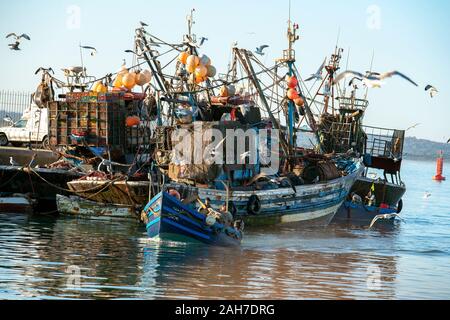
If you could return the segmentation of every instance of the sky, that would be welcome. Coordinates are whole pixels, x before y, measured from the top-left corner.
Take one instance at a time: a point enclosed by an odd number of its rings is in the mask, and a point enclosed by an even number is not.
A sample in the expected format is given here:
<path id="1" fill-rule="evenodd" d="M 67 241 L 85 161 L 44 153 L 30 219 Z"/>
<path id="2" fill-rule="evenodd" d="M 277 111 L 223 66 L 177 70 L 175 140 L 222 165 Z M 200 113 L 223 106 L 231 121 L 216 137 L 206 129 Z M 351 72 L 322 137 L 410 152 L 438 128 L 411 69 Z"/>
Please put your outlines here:
<path id="1" fill-rule="evenodd" d="M 264 43 L 270 46 L 263 60 L 266 64 L 271 64 L 281 56 L 286 44 L 285 36 L 289 10 L 288 0 L 245 1 L 231 0 L 224 1 L 192 0 L 130 0 L 126 1 L 104 0 L 61 0 L 17 0 L 0 2 L 0 65 L 3 75 L 0 79 L 0 90 L 15 90 L 34 91 L 41 78 L 33 73 L 41 66 L 51 66 L 57 73 L 57 78 L 62 78 L 61 68 L 80 64 L 79 43 L 96 47 L 99 53 L 94 57 L 85 56 L 85 63 L 89 73 L 98 77 L 117 71 L 125 58 L 130 63 L 131 57 L 123 51 L 132 48 L 134 31 L 140 20 L 150 24 L 149 30 L 161 38 L 178 43 L 186 30 L 186 15 L 195 7 L 195 18 L 194 33 L 209 39 L 202 48 L 202 53 L 209 55 L 220 72 L 225 72 L 230 55 L 231 43 L 238 41 L 239 47 L 252 49 Z M 325 57 L 330 55 L 334 49 L 339 34 L 339 46 L 345 49 L 342 69 L 346 66 L 347 55 L 349 51 L 349 69 L 364 72 L 369 69 L 374 51 L 373 69 L 380 72 L 399 70 L 420 84 L 418 88 L 399 78 L 389 79 L 383 88 L 371 90 L 369 94 L 370 105 L 365 118 L 365 124 L 383 127 L 405 129 L 420 122 L 418 127 L 407 131 L 407 135 L 443 142 L 450 138 L 450 87 L 448 58 L 450 49 L 450 19 L 450 0 L 382 0 L 376 1 L 354 0 L 337 1 L 331 0 L 315 1 L 291 0 L 291 19 L 300 25 L 300 39 L 295 45 L 297 64 L 303 79 L 316 71 Z M 33 38 L 30 42 L 24 41 L 20 53 L 8 49 L 9 40 L 4 37 L 10 32 L 27 33 Z M 428 84 L 433 84 L 440 92 L 433 100 L 425 93 L 424 88 Z"/>

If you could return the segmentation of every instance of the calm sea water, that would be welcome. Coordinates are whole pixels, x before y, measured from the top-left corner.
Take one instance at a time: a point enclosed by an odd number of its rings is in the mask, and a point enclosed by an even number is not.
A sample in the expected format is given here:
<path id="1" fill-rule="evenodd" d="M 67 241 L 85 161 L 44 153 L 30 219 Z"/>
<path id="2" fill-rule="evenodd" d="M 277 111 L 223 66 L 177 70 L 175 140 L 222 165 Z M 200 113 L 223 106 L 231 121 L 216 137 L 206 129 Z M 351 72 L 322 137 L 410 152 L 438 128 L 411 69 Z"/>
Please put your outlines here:
<path id="1" fill-rule="evenodd" d="M 146 238 L 144 228 L 133 224 L 108 223 L 65 219 L 4 215 L 0 216 L 0 299 L 159 299 L 163 298 L 210 299 L 450 299 L 450 182 L 437 183 L 430 180 L 435 171 L 435 163 L 406 161 L 403 168 L 403 178 L 408 187 L 402 215 L 406 221 L 398 224 L 391 230 L 371 230 L 331 227 L 322 230 L 268 229 L 247 232 L 241 249 L 210 248 L 202 245 L 151 241 Z M 428 199 L 423 198 L 426 191 L 432 194 Z"/>

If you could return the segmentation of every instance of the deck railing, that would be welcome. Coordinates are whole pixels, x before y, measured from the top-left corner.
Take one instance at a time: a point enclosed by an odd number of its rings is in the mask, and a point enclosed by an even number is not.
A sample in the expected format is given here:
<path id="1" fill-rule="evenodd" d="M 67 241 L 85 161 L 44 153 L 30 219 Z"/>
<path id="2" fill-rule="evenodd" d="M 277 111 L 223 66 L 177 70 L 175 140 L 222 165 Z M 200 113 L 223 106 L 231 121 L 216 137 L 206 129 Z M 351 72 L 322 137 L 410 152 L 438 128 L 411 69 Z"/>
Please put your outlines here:
<path id="1" fill-rule="evenodd" d="M 367 126 L 362 126 L 367 136 L 366 145 L 366 153 L 370 154 L 373 156 L 395 159 L 393 158 L 401 159 L 403 152 L 404 141 L 405 135 L 405 131 L 401 130 L 390 129 Z"/>
<path id="2" fill-rule="evenodd" d="M 8 123 L 3 119 L 7 116 L 9 116 L 15 121 L 19 120 L 22 115 L 24 110 L 28 108 L 31 104 L 31 93 L 22 91 L 18 91 L 0 90 L 0 127 L 8 125 Z"/>

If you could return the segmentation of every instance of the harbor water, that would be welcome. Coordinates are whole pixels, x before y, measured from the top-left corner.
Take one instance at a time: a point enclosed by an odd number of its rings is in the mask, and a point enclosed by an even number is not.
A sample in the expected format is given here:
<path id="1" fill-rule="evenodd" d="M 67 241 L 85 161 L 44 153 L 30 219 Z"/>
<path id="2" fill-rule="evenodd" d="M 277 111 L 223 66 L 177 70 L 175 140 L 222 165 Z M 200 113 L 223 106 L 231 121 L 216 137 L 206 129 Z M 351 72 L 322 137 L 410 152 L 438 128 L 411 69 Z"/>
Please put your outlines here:
<path id="1" fill-rule="evenodd" d="M 0 215 L 0 299 L 395 299 L 450 299 L 450 181 L 439 183 L 432 181 L 435 170 L 435 162 L 404 161 L 401 175 L 408 187 L 402 214 L 404 221 L 389 229 L 367 229 L 332 226 L 325 229 L 298 230 L 287 228 L 273 228 L 247 230 L 241 248 L 213 248 L 198 244 L 147 240 L 144 227 L 132 223 L 89 221 L 63 218 L 10 215 Z"/>

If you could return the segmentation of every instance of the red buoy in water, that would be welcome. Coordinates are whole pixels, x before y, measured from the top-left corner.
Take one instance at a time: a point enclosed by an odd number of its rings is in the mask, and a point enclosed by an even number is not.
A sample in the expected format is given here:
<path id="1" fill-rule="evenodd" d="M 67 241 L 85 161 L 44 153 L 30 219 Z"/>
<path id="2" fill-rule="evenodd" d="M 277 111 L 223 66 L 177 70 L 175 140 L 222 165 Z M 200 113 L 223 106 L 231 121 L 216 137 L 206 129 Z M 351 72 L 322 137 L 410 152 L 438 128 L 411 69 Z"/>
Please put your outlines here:
<path id="1" fill-rule="evenodd" d="M 441 182 L 441 181 L 445 181 L 446 179 L 443 175 L 443 166 L 444 162 L 443 151 L 440 151 L 439 157 L 437 159 L 437 171 L 436 176 L 433 177 L 433 180 Z"/>

